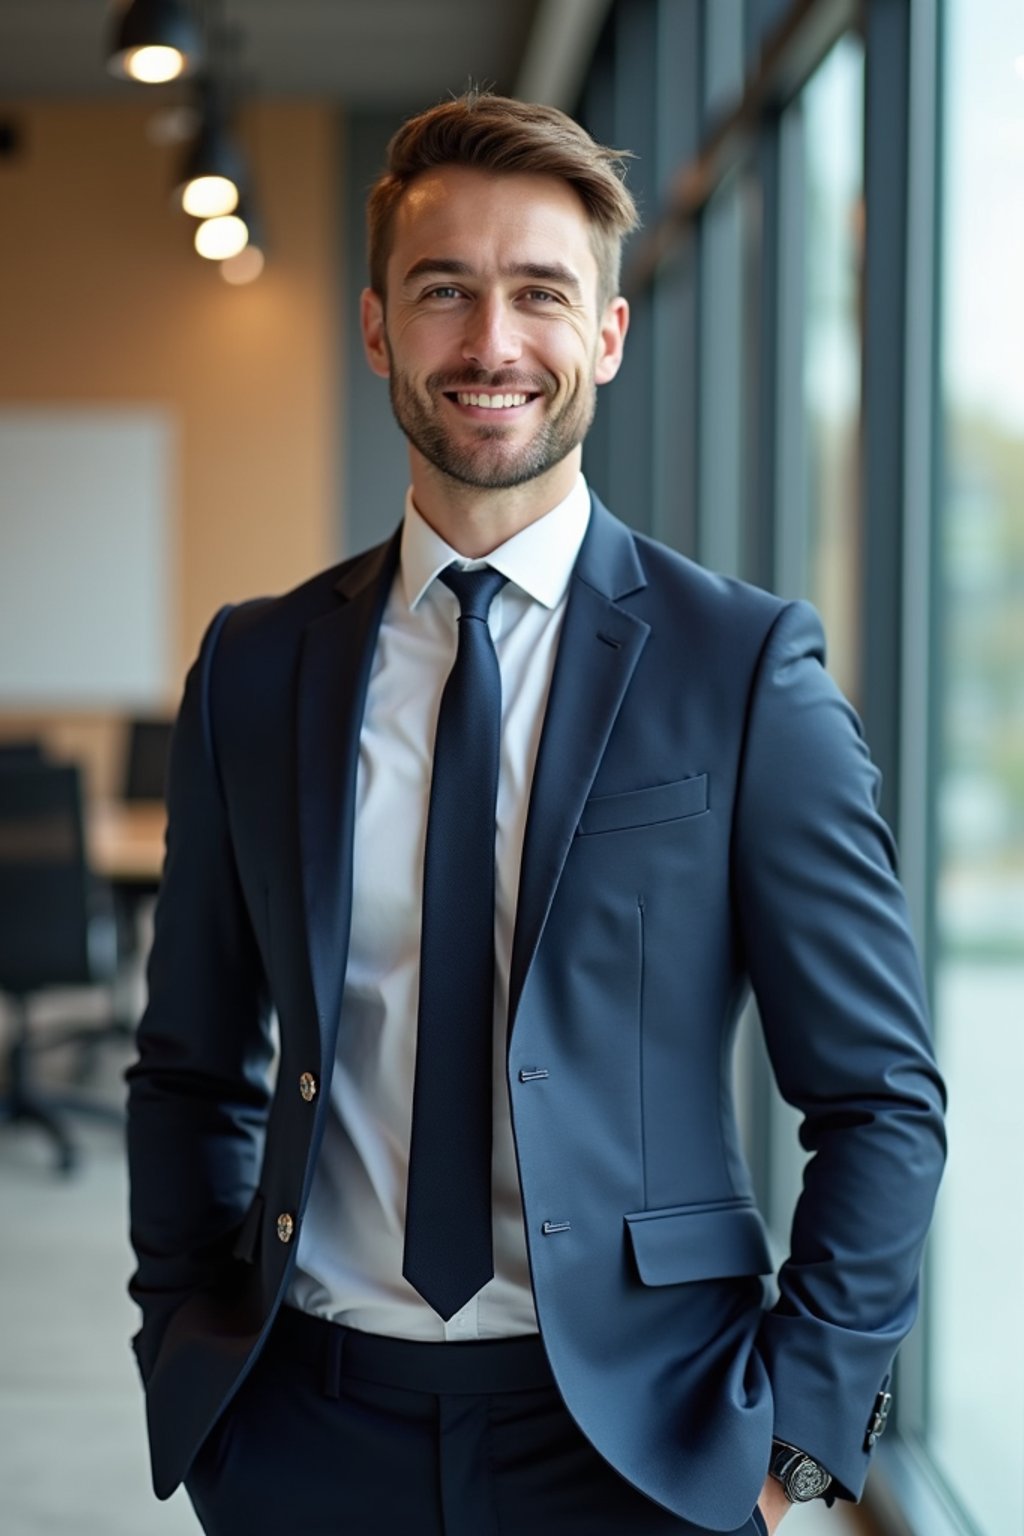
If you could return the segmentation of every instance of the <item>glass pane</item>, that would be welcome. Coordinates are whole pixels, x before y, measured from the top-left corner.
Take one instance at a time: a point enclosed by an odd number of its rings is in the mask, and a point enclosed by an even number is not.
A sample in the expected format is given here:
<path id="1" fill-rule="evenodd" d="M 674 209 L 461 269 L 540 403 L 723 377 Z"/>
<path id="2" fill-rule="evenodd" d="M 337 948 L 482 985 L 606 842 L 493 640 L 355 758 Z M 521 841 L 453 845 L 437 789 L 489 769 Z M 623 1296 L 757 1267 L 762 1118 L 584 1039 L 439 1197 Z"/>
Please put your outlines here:
<path id="1" fill-rule="evenodd" d="M 829 669 L 845 693 L 858 702 L 858 659 L 860 504 L 859 465 L 861 368 L 860 300 L 863 238 L 863 47 L 859 37 L 849 33 L 835 46 L 802 95 L 805 187 L 804 441 L 807 508 L 806 593 L 822 614 L 828 638 Z"/>
<path id="2" fill-rule="evenodd" d="M 743 0 L 715 0 L 714 4 L 703 7 L 704 27 L 704 109 L 706 122 L 713 122 L 734 108 L 742 93 L 744 66 L 744 23 Z"/>
<path id="3" fill-rule="evenodd" d="M 1024 310 L 1020 260 L 1024 249 L 1024 13 L 1006 0 L 948 0 L 946 8 L 946 149 L 943 244 L 943 325 L 946 476 L 940 526 L 939 657 L 943 675 L 938 800 L 939 872 L 935 993 L 938 1042 L 951 1090 L 951 1161 L 932 1249 L 927 1438 L 932 1455 L 981 1536 L 1002 1536 L 1024 1529 L 1024 1147 L 1021 1102 L 1024 1073 L 1024 369 L 1021 364 Z"/>
<path id="4" fill-rule="evenodd" d="M 821 614 L 827 634 L 829 671 L 856 704 L 859 645 L 859 482 L 863 180 L 863 44 L 857 35 L 842 37 L 787 112 L 783 128 L 783 217 L 786 240 L 780 302 L 786 392 L 779 450 L 786 464 L 779 509 L 780 587 L 786 596 L 809 597 Z M 780 1241 L 786 1239 L 807 1156 L 798 1143 L 799 1114 L 773 1093 L 768 1121 L 769 1188 L 765 1198 L 769 1223 Z"/>
<path id="5" fill-rule="evenodd" d="M 743 359 L 744 329 L 743 247 L 746 207 L 742 183 L 733 175 L 716 192 L 709 203 L 700 228 L 702 285 L 699 315 L 700 397 L 700 450 L 698 455 L 699 501 L 698 557 L 710 569 L 736 575 L 741 573 L 744 420 Z"/>

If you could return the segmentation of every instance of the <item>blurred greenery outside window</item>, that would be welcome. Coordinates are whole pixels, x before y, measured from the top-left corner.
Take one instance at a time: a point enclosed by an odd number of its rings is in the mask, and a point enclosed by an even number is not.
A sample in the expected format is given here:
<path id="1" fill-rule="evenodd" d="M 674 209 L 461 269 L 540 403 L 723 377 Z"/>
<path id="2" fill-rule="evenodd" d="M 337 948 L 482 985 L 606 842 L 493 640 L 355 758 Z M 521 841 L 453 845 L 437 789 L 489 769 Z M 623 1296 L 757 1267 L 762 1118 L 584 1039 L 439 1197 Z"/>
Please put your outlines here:
<path id="1" fill-rule="evenodd" d="M 951 1161 L 931 1251 L 926 1438 L 931 1455 L 978 1536 L 1004 1536 L 1024 1529 L 1024 1069 L 1024 294 L 1024 9 L 1005 0 L 945 0 L 945 135 L 942 249 L 942 413 L 944 472 L 941 490 L 935 665 L 938 669 L 937 894 L 934 994 L 938 1046 L 950 1086 Z"/>

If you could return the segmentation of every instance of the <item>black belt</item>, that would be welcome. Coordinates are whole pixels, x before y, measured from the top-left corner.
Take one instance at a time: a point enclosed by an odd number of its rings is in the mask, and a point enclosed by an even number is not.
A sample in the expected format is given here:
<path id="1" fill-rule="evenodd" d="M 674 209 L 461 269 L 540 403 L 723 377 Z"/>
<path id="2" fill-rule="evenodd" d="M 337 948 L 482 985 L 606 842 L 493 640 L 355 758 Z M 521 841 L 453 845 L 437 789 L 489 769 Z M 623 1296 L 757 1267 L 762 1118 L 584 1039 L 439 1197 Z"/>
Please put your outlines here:
<path id="1" fill-rule="evenodd" d="M 369 1334 L 284 1306 L 278 1313 L 266 1346 L 267 1354 L 322 1370 L 325 1395 L 337 1397 L 340 1381 L 345 1377 L 408 1390 L 443 1395 L 483 1395 L 548 1388 L 555 1384 L 539 1334 L 457 1343 L 408 1340 Z"/>

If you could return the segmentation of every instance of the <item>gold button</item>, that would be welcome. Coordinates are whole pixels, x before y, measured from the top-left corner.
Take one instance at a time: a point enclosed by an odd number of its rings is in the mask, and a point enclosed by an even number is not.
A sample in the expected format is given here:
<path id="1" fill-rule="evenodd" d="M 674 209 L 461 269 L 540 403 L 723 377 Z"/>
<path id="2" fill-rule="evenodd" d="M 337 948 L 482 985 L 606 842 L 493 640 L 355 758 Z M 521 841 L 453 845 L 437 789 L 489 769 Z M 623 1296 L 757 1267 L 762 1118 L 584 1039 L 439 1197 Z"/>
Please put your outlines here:
<path id="1" fill-rule="evenodd" d="M 292 1238 L 294 1231 L 294 1219 L 290 1213 L 285 1212 L 278 1215 L 276 1225 L 277 1237 L 283 1243 L 288 1243 Z"/>
<path id="2" fill-rule="evenodd" d="M 303 1072 L 299 1079 L 299 1087 L 301 1096 L 306 1103 L 312 1102 L 317 1093 L 318 1085 L 315 1076 L 309 1072 Z"/>

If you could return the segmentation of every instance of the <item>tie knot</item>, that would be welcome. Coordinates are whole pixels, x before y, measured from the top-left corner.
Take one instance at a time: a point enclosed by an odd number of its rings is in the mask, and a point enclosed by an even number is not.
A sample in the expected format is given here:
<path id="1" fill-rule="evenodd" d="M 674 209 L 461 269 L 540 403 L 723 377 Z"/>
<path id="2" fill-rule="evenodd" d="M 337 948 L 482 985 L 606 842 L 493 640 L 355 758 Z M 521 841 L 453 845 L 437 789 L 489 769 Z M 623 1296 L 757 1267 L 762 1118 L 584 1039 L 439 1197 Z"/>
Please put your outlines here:
<path id="1" fill-rule="evenodd" d="M 439 573 L 439 578 L 455 595 L 460 603 L 461 617 L 479 619 L 486 622 L 491 603 L 499 590 L 506 584 L 507 578 L 499 572 L 489 567 L 470 570 L 461 569 L 453 565 Z"/>

